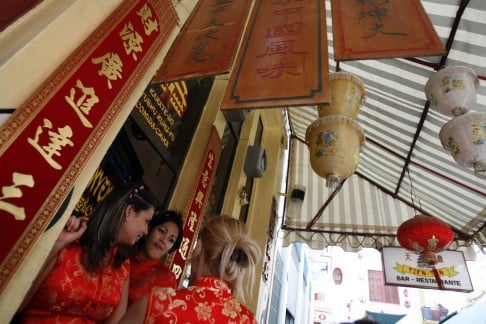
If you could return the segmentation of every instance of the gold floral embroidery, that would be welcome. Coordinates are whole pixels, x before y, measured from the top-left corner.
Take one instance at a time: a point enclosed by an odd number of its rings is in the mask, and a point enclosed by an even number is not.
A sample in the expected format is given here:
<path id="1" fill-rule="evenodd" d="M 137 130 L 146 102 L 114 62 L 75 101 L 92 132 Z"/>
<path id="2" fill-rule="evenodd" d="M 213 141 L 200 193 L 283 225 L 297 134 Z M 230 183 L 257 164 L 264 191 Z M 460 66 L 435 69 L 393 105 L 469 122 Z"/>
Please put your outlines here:
<path id="1" fill-rule="evenodd" d="M 41 316 L 50 321 L 66 323 L 71 321 L 100 322 L 107 318 L 111 314 L 121 298 L 122 285 L 128 277 L 130 266 L 127 260 L 120 269 L 110 267 L 92 274 L 86 273 L 80 263 L 81 255 L 81 246 L 74 245 L 65 249 L 60 253 L 54 268 L 38 290 L 32 301 L 24 311 L 24 317 L 29 323 L 29 316 L 32 315 L 31 321 L 35 322 L 35 318 Z"/>
<path id="2" fill-rule="evenodd" d="M 150 297 L 145 323 L 149 324 L 156 323 L 190 323 L 194 322 L 201 323 L 211 323 L 215 324 L 219 323 L 238 324 L 256 324 L 253 314 L 235 299 L 226 283 L 215 277 L 208 276 L 202 278 L 196 282 L 189 288 L 176 291 L 165 288 L 154 288 Z"/>
<path id="3" fill-rule="evenodd" d="M 211 317 L 212 307 L 206 302 L 202 303 L 199 303 L 195 308 L 196 314 L 197 312 L 197 317 L 199 320 L 208 321 Z"/>
<path id="4" fill-rule="evenodd" d="M 226 300 L 225 300 L 222 312 L 222 314 L 233 319 L 241 312 L 241 307 L 239 302 L 233 299 L 228 299 Z"/>

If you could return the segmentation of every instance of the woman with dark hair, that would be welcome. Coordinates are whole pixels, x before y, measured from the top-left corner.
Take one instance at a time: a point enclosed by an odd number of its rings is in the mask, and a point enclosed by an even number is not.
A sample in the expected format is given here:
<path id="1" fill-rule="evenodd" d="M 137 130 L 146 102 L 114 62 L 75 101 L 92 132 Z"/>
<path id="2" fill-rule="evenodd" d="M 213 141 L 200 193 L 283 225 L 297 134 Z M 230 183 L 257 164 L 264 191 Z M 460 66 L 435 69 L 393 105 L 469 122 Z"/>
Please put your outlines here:
<path id="1" fill-rule="evenodd" d="M 34 281 L 24 303 L 28 303 L 18 318 L 21 323 L 70 323 L 117 322 L 126 310 L 128 295 L 130 264 L 128 251 L 122 247 L 133 245 L 148 232 L 148 225 L 155 211 L 156 201 L 153 195 L 142 185 L 123 188 L 114 191 L 97 206 L 89 217 L 71 217 L 57 240 L 47 259 L 44 267 Z"/>
<path id="2" fill-rule="evenodd" d="M 259 260 L 261 253 L 258 245 L 255 240 L 251 239 L 244 224 L 237 219 L 227 216 L 218 216 L 210 220 L 199 233 L 198 240 L 191 259 L 191 265 L 190 286 L 185 289 L 175 290 L 171 288 L 154 287 L 149 293 L 143 296 L 130 307 L 120 323 L 122 324 L 143 323 L 256 323 L 253 313 L 239 301 L 244 301 L 244 291 L 243 280 L 248 274 L 249 284 L 244 287 L 248 289 L 253 283 L 255 266 Z"/>
<path id="3" fill-rule="evenodd" d="M 135 256 L 131 258 L 131 267 L 128 306 L 150 290 L 155 286 L 176 288 L 177 282 L 176 277 L 173 272 L 164 265 L 163 258 L 168 254 L 177 250 L 181 243 L 183 235 L 183 223 L 181 214 L 178 211 L 168 210 L 161 214 L 154 216 L 149 226 L 149 234 L 137 243 L 137 252 Z"/>

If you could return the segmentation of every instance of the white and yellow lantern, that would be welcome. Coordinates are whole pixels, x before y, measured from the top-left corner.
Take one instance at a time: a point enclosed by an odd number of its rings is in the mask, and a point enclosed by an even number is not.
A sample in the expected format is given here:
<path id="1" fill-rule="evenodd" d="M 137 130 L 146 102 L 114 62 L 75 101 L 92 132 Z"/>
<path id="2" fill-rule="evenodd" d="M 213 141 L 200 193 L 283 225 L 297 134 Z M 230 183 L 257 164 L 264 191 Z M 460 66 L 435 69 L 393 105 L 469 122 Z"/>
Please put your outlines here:
<path id="1" fill-rule="evenodd" d="M 351 73 L 343 72 L 338 72 L 334 73 L 331 73 L 329 77 L 330 87 L 330 102 L 327 104 L 317 105 L 319 117 L 324 117 L 334 115 L 342 115 L 356 119 L 359 113 L 365 97 L 365 92 L 364 87 L 360 79 Z"/>
<path id="2" fill-rule="evenodd" d="M 309 125 L 306 132 L 306 140 L 308 143 L 311 165 L 314 171 L 320 176 L 326 179 L 326 186 L 330 188 L 335 188 L 340 182 L 354 173 L 359 163 L 359 155 L 361 147 L 364 143 L 365 139 L 364 132 L 360 126 L 354 119 L 340 115 L 334 115 L 319 118 Z"/>
<path id="3" fill-rule="evenodd" d="M 486 113 L 478 112 L 471 112 L 452 119 L 445 124 L 441 129 L 439 133 L 440 140 L 443 147 L 450 152 L 455 161 L 460 165 L 467 167 L 473 167 L 476 175 L 480 177 L 486 177 Z"/>
<path id="4" fill-rule="evenodd" d="M 477 89 L 479 84 L 479 80 L 475 72 L 470 68 L 463 66 L 455 66 L 442 69 L 432 74 L 425 86 L 425 93 L 432 106 L 436 108 L 441 113 L 448 116 L 459 116 L 469 112 L 475 103 L 477 98 Z"/>

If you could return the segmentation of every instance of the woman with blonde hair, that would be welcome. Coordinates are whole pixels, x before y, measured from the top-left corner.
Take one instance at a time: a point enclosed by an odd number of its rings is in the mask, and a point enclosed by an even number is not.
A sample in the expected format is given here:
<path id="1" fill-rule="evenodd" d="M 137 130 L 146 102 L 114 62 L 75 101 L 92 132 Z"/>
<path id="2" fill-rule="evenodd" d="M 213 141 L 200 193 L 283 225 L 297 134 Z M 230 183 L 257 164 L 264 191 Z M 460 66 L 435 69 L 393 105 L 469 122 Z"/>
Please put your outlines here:
<path id="1" fill-rule="evenodd" d="M 241 303 L 247 294 L 243 288 L 244 279 L 249 278 L 249 284 L 245 287 L 251 287 L 253 283 L 255 266 L 259 260 L 261 255 L 260 249 L 255 240 L 251 239 L 245 226 L 240 220 L 227 216 L 218 216 L 210 220 L 199 233 L 197 244 L 192 254 L 191 265 L 190 285 L 187 289 L 176 290 L 169 288 L 155 287 L 131 306 L 120 323 L 169 323 L 256 323 L 253 313 Z"/>

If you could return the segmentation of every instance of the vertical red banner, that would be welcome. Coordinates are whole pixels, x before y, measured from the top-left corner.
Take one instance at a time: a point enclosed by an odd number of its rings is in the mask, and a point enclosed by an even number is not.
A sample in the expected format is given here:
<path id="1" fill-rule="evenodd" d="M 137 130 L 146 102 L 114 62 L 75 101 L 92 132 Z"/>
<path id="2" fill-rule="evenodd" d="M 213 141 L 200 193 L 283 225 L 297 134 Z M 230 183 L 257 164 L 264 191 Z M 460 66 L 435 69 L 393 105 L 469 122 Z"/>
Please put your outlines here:
<path id="1" fill-rule="evenodd" d="M 0 137 L 0 164 L 2 168 L 0 175 L 0 228 L 2 239 L 0 250 L 0 292 L 11 277 L 44 230 L 71 189 L 77 177 L 132 92 L 158 53 L 177 21 L 177 15 L 170 0 L 124 1 L 51 76 L 1 128 Z"/>
<path id="2" fill-rule="evenodd" d="M 222 148 L 221 140 L 214 125 L 204 154 L 204 158 L 200 167 L 199 176 L 185 212 L 184 213 L 184 220 L 183 239 L 180 247 L 173 256 L 172 260 L 168 260 L 169 266 L 177 278 L 179 285 L 183 278 L 186 270 L 188 258 L 195 243 L 199 229 L 201 225 L 205 209 L 221 154 Z"/>

